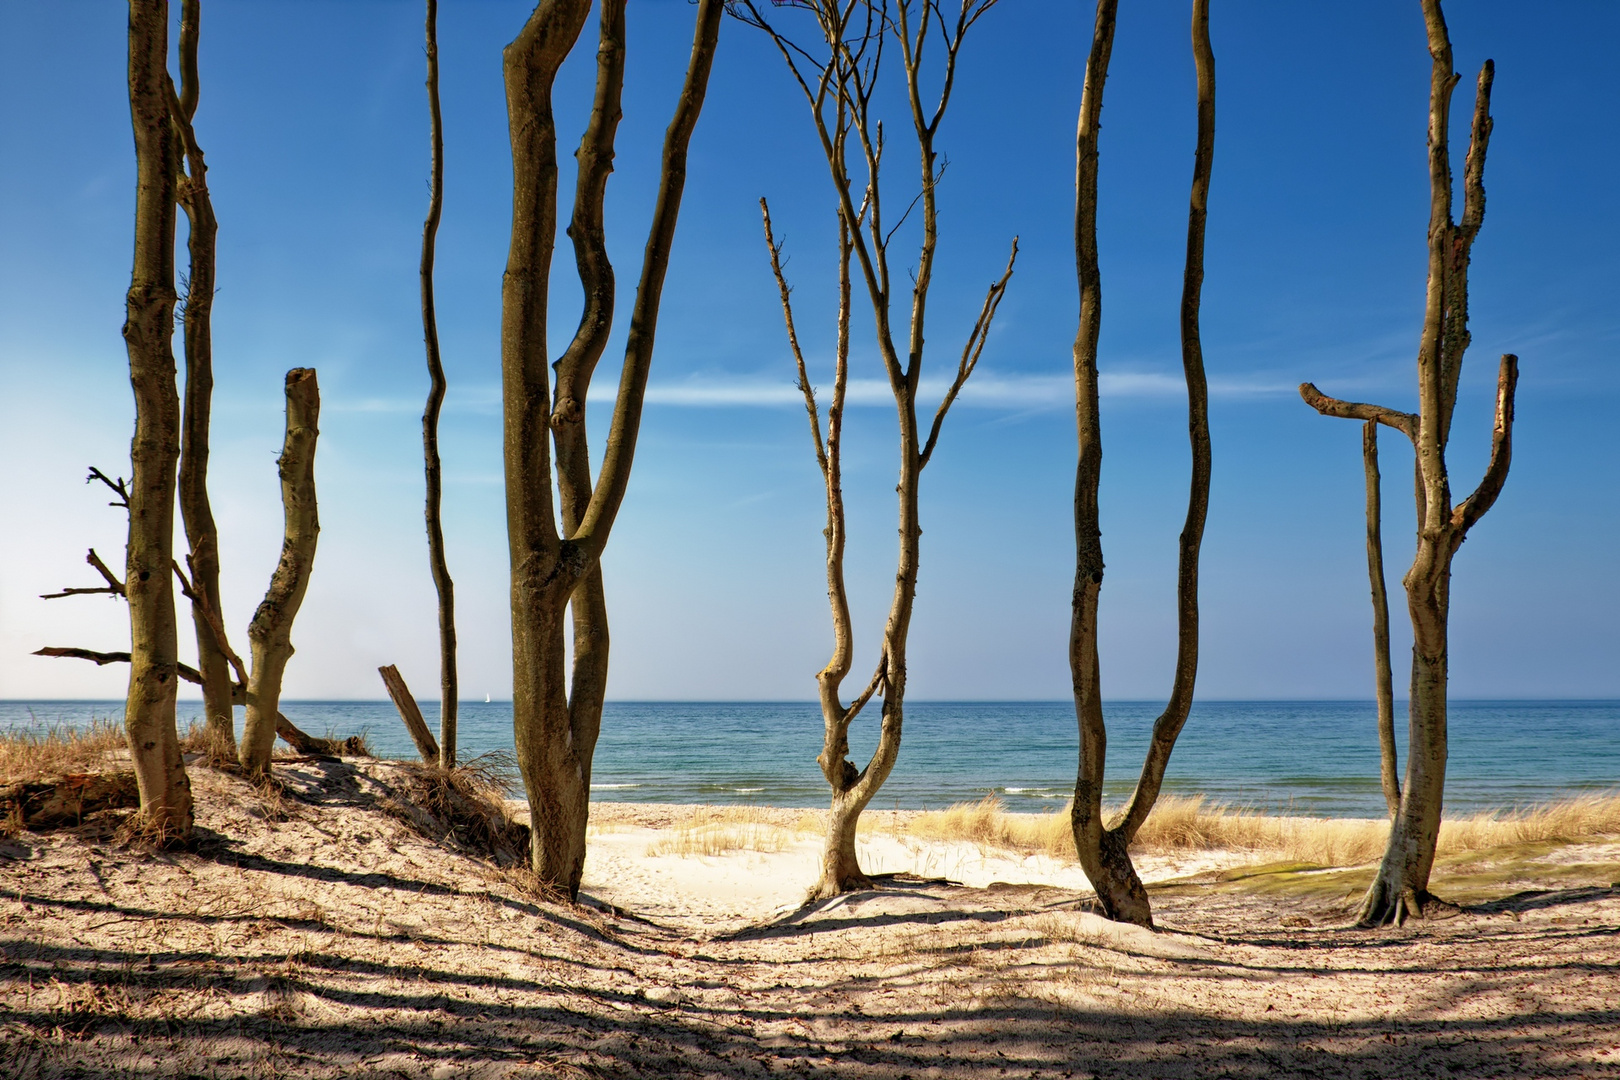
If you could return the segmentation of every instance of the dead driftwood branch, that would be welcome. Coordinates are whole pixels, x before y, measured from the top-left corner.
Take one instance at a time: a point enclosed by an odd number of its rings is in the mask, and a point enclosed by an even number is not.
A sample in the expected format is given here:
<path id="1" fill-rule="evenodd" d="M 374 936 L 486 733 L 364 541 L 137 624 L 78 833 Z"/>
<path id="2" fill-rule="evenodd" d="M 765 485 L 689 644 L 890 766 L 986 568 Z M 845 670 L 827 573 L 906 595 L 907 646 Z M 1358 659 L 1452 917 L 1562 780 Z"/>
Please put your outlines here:
<path id="1" fill-rule="evenodd" d="M 73 773 L 49 781 L 0 784 L 0 835 L 21 828 L 39 831 L 59 826 L 81 824 L 84 815 L 107 809 L 132 808 L 139 806 L 139 794 L 135 774 L 130 771 L 113 773 Z"/>
<path id="2" fill-rule="evenodd" d="M 330 756 L 366 754 L 363 738 L 356 736 L 340 739 L 313 736 L 301 730 L 277 710 L 275 728 L 277 736 L 299 753 Z M 34 655 L 85 659 L 102 666 L 112 663 L 129 663 L 131 658 L 128 651 L 98 651 L 74 647 L 45 647 L 35 651 Z M 202 676 L 196 669 L 183 663 L 176 663 L 176 670 L 180 678 L 195 685 L 202 685 Z M 238 683 L 232 686 L 232 704 L 244 704 L 247 696 L 244 684 Z"/>
<path id="3" fill-rule="evenodd" d="M 388 665 L 378 669 L 388 692 L 425 763 L 429 765 L 437 765 L 440 760 L 440 749 L 425 721 L 419 707 L 396 666 Z"/>

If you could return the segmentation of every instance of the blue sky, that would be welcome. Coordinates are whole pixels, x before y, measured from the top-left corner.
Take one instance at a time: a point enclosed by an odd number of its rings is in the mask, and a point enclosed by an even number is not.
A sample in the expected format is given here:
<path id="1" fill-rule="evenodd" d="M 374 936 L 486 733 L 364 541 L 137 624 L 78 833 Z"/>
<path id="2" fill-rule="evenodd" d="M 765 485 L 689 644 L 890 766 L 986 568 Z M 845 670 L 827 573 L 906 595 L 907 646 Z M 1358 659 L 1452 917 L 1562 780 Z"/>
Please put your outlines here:
<path id="1" fill-rule="evenodd" d="M 1334 5 L 1215 1 L 1212 22 L 1220 97 L 1203 316 L 1216 470 L 1204 558 L 1202 694 L 1209 697 L 1368 697 L 1371 685 L 1358 427 L 1308 411 L 1292 388 L 1308 378 L 1330 393 L 1411 408 L 1425 259 L 1427 58 L 1417 0 Z M 414 2 L 205 2 L 198 126 L 220 222 L 213 497 L 222 532 L 226 616 L 240 646 L 279 549 L 280 374 L 290 366 L 317 366 L 325 399 L 317 471 L 324 532 L 286 683 L 289 697 L 381 697 L 375 666 L 396 662 L 426 698 L 437 674 L 433 598 L 421 526 L 420 407 L 425 388 L 415 276 L 428 161 L 420 9 Z M 693 151 L 634 478 L 605 560 L 614 637 L 610 693 L 617 698 L 809 698 L 830 643 L 821 566 L 821 494 L 760 233 L 757 198 L 770 197 L 811 361 L 829 383 L 834 223 L 828 182 L 798 93 L 762 36 L 728 22 Z M 1486 224 L 1473 254 L 1473 335 L 1450 459 L 1459 498 L 1485 464 L 1496 356 L 1519 352 L 1522 370 L 1513 472 L 1502 498 L 1456 559 L 1453 592 L 1453 693 L 1459 696 L 1620 696 L 1617 570 L 1620 224 L 1607 210 L 1620 158 L 1620 5 L 1583 0 L 1538 5 L 1455 1 L 1447 8 L 1460 72 L 1454 127 L 1463 134 L 1479 63 L 1497 61 Z M 1074 448 L 1069 361 L 1077 307 L 1072 248 L 1073 133 L 1090 24 L 1082 6 L 1005 0 L 970 37 L 940 145 L 949 158 L 926 370 L 945 376 L 1014 233 L 1022 254 L 970 395 L 954 412 L 924 481 L 923 562 L 910 665 L 916 698 L 1065 697 Z M 99 598 L 41 602 L 36 594 L 89 580 L 86 546 L 120 564 L 123 518 L 82 481 L 87 464 L 126 473 L 132 409 L 120 328 L 129 269 L 134 162 L 123 86 L 125 11 L 112 1 L 0 5 L 0 238 L 0 506 L 0 697 L 115 697 L 125 673 L 27 655 L 43 643 L 126 648 L 122 607 Z M 1104 695 L 1160 697 L 1174 662 L 1174 562 L 1188 467 L 1176 324 L 1194 122 L 1186 4 L 1123 5 L 1102 135 Z M 511 191 L 499 54 L 529 13 L 512 0 L 444 0 L 439 15 L 448 167 L 437 286 L 449 393 L 443 425 L 449 558 L 458 589 L 463 688 L 505 696 L 510 682 L 500 450 L 498 320 Z M 688 53 L 694 9 L 680 0 L 634 0 L 629 15 L 629 69 L 607 225 L 623 298 L 631 293 L 655 188 L 657 152 Z M 893 407 L 880 389 L 851 410 L 846 451 L 858 668 L 873 660 L 895 558 Z M 1385 433 L 1386 539 L 1399 670 L 1409 646 L 1398 582 L 1410 555 L 1409 451 Z M 572 57 L 558 88 L 565 170 L 589 103 L 592 48 Z M 903 115 L 890 110 L 889 204 L 902 206 L 916 189 Z M 566 240 L 554 266 L 553 345 L 573 330 L 579 297 Z M 855 378 L 880 379 L 866 309 L 856 309 Z M 613 387 L 626 313 L 596 383 Z"/>

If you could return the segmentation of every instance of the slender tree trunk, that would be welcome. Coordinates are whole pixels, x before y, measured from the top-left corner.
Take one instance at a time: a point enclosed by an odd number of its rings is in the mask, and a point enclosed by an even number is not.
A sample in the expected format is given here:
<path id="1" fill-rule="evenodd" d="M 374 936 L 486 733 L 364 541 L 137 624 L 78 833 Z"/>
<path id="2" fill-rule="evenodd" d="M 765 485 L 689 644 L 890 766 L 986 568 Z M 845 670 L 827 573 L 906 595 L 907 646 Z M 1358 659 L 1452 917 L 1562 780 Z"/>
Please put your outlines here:
<path id="1" fill-rule="evenodd" d="M 187 839 L 193 824 L 192 799 L 176 733 L 177 629 L 171 574 L 177 463 L 180 449 L 180 413 L 173 352 L 174 268 L 178 148 L 170 111 L 167 60 L 168 4 L 162 0 L 129 0 L 128 78 L 137 170 L 134 259 L 124 328 L 136 414 L 129 499 L 129 526 L 125 583 L 131 622 L 131 672 L 124 723 L 142 803 L 138 823 L 144 833 L 162 840 Z"/>
<path id="2" fill-rule="evenodd" d="M 1377 442 L 1377 421 L 1369 420 L 1363 424 L 1363 446 L 1367 515 L 1367 556 L 1373 614 L 1373 625 L 1377 719 L 1380 753 L 1380 770 L 1381 784 L 1391 819 L 1397 815 L 1400 802 L 1400 785 L 1397 770 L 1397 752 L 1394 734 L 1392 672 L 1390 653 L 1389 616 L 1381 537 L 1381 490 Z"/>
<path id="3" fill-rule="evenodd" d="M 502 297 L 502 354 L 506 495 L 510 552 L 514 674 L 513 695 L 515 748 L 530 807 L 533 868 L 544 882 L 575 894 L 584 851 L 573 851 L 573 822 L 583 770 L 571 753 L 561 610 L 573 588 L 554 514 L 550 478 L 550 383 L 546 352 L 550 256 L 556 234 L 557 157 L 551 91 L 554 78 L 584 25 L 589 5 L 579 0 L 540 3 L 519 37 L 505 49 L 505 77 L 514 173 L 512 234 Z"/>
<path id="4" fill-rule="evenodd" d="M 1079 329 L 1074 347 L 1078 457 L 1075 497 L 1076 575 L 1072 603 L 1070 662 L 1080 741 L 1080 756 L 1071 824 L 1079 857 L 1107 918 L 1153 927 L 1150 901 L 1129 857 L 1128 847 L 1156 803 L 1175 742 L 1190 715 L 1196 679 L 1199 637 L 1198 578 L 1200 549 L 1207 513 L 1212 463 L 1207 394 L 1199 325 L 1208 193 L 1213 163 L 1215 120 L 1215 70 L 1209 36 L 1207 0 L 1193 0 L 1192 39 L 1198 90 L 1198 134 L 1190 202 L 1180 324 L 1192 466 L 1186 519 L 1180 538 L 1178 570 L 1178 647 L 1174 681 L 1167 706 L 1157 719 L 1135 792 L 1114 826 L 1104 823 L 1102 805 L 1107 738 L 1103 713 L 1097 645 L 1100 591 L 1104 576 L 1098 496 L 1102 454 L 1097 360 L 1101 313 L 1100 269 L 1096 233 L 1101 108 L 1117 15 L 1116 0 L 1099 0 L 1077 129 L 1076 251 L 1081 300 Z"/>
<path id="5" fill-rule="evenodd" d="M 179 504 L 187 535 L 193 591 L 215 612 L 221 612 L 218 536 L 207 487 L 212 386 L 211 315 L 216 279 L 217 222 L 207 184 L 207 165 L 192 127 L 200 91 L 198 63 L 201 0 L 183 0 L 179 54 L 182 87 L 170 104 L 186 165 L 186 174 L 180 177 L 178 198 L 189 222 L 188 248 L 190 268 L 183 321 L 186 369 L 179 476 Z M 236 748 L 231 676 L 227 659 L 201 603 L 193 602 L 192 611 L 207 728 L 217 744 L 234 756 Z"/>
<path id="6" fill-rule="evenodd" d="M 808 899 L 825 899 L 872 884 L 859 865 L 854 842 L 859 816 L 891 773 L 898 756 L 903 728 L 907 643 L 915 599 L 921 532 L 918 505 L 920 478 L 935 447 L 948 411 L 976 366 L 997 307 L 1010 279 L 1017 252 L 1016 238 L 1003 276 L 991 286 L 963 352 L 954 380 L 937 409 L 925 441 L 918 423 L 916 400 L 923 360 L 926 309 L 938 236 L 937 183 L 941 174 L 933 142 L 948 105 L 959 50 L 968 29 L 994 0 L 970 0 L 962 5 L 953 25 L 935 5 L 914 6 L 902 0 L 877 25 L 851 5 L 810 3 L 829 58 L 823 67 L 809 52 L 780 33 L 751 0 L 744 0 L 734 9 L 741 19 L 769 34 L 807 99 L 834 186 L 839 227 L 839 301 L 834 391 L 824 443 L 817 404 L 800 346 L 767 202 L 761 198 L 765 234 L 827 498 L 826 569 L 834 633 L 834 655 L 817 676 L 824 726 L 824 746 L 817 760 L 831 788 L 831 808 L 821 874 Z M 867 688 L 847 707 L 842 704 L 840 685 L 852 666 L 853 634 L 843 568 L 846 534 L 841 482 L 841 428 L 847 382 L 852 254 L 858 260 L 874 316 L 876 342 L 897 407 L 900 467 L 897 487 L 899 538 L 895 586 L 876 673 Z M 868 111 L 881 60 L 881 44 L 869 55 L 873 40 L 891 32 L 902 54 L 908 101 L 919 153 L 923 236 L 913 278 L 912 306 L 904 365 L 889 321 L 892 296 L 887 256 L 892 229 L 885 231 L 879 170 L 883 130 Z M 849 761 L 849 726 L 879 688 L 884 696 L 878 745 L 864 769 Z M 922 56 L 936 18 L 943 56 L 943 88 L 931 113 L 922 105 Z M 862 204 L 856 209 L 847 154 L 852 132 L 867 173 Z"/>
<path id="7" fill-rule="evenodd" d="M 278 462 L 285 522 L 282 554 L 267 591 L 249 626 L 252 668 L 246 698 L 246 717 L 240 751 L 240 764 L 250 776 L 267 776 L 274 742 L 283 674 L 294 649 L 289 635 L 306 590 L 315 554 L 319 530 L 314 472 L 319 413 L 319 393 L 315 369 L 291 369 L 285 378 L 286 428 L 283 451 Z"/>
<path id="8" fill-rule="evenodd" d="M 585 301 L 574 337 L 556 365 L 556 394 L 550 422 L 555 452 L 559 501 L 565 535 L 575 535 L 585 520 L 593 493 L 585 408 L 587 387 L 612 331 L 617 282 L 606 248 L 604 210 L 606 186 L 612 170 L 625 64 L 625 0 L 605 0 L 600 6 L 596 83 L 591 114 L 576 155 L 577 169 L 573 214 L 568 230 Z M 595 744 L 599 734 L 608 673 L 610 637 L 602 569 L 596 564 L 569 598 L 573 652 L 568 707 L 570 724 L 587 800 Z M 582 820 L 589 810 L 586 804 L 577 811 Z"/>
<path id="9" fill-rule="evenodd" d="M 1358 922 L 1368 927 L 1426 915 L 1435 901 L 1428 889 L 1441 821 L 1447 747 L 1447 631 L 1451 561 L 1468 533 L 1499 496 L 1509 471 L 1518 357 L 1505 353 L 1500 363 L 1491 456 L 1483 478 L 1470 496 L 1453 508 L 1445 455 L 1463 355 L 1469 343 L 1467 269 L 1484 212 L 1483 172 L 1492 123 L 1488 110 L 1495 66 L 1487 59 L 1479 75 L 1464 177 L 1464 211 L 1460 221 L 1454 221 L 1449 145 L 1450 100 L 1456 81 L 1448 32 L 1439 0 L 1421 0 L 1432 63 L 1428 149 L 1431 201 L 1428 272 L 1424 324 L 1418 352 L 1419 412 L 1416 416 L 1377 406 L 1329 398 L 1308 382 L 1299 388 L 1303 399 L 1322 414 L 1382 423 L 1408 435 L 1416 449 L 1418 546 L 1414 562 L 1404 579 L 1414 636 L 1408 752 L 1405 780 L 1383 861 L 1361 908 Z"/>
<path id="10" fill-rule="evenodd" d="M 427 84 L 430 112 L 431 170 L 429 211 L 424 225 L 420 271 L 422 316 L 430 387 L 423 418 L 423 434 L 426 487 L 425 515 L 432 575 L 438 596 L 441 702 L 438 764 L 448 769 L 456 764 L 458 696 L 454 607 L 454 588 L 446 560 L 441 512 L 442 496 L 442 474 L 438 443 L 438 423 L 447 385 L 441 361 L 434 300 L 434 264 L 436 237 L 442 209 L 443 154 L 436 33 L 437 0 L 427 0 L 426 28 Z"/>
<path id="11" fill-rule="evenodd" d="M 659 192 L 632 312 L 621 381 L 599 480 L 591 486 L 583 448 L 583 408 L 594 358 L 573 347 L 558 365 L 557 412 L 553 411 L 546 342 L 549 265 L 556 232 L 557 156 L 551 93 L 556 72 L 578 39 L 590 6 L 577 0 L 544 0 L 503 56 L 514 167 L 512 238 L 502 296 L 502 353 L 505 469 L 512 585 L 515 745 L 531 813 L 531 862 L 542 883 L 576 898 L 583 870 L 591 766 L 606 672 L 605 602 L 590 585 L 628 483 L 655 338 L 657 314 L 685 180 L 687 150 L 703 101 L 723 10 L 722 0 L 700 0 L 693 50 L 679 104 L 665 137 Z M 581 189 L 611 163 L 611 131 L 606 116 L 617 122 L 618 87 L 602 88 L 616 78 L 611 57 L 622 45 L 622 1 L 604 4 L 597 105 L 581 154 Z M 563 623 L 570 601 L 574 599 L 576 628 L 583 628 L 571 703 Z M 557 431 L 566 521 L 559 532 L 551 484 L 550 438 Z M 601 298 L 582 266 L 588 309 L 575 345 L 597 334 L 590 305 Z M 568 492 L 582 478 L 588 494 L 581 505 Z M 567 415 L 570 409 L 579 409 L 577 445 Z M 606 155 L 593 167 L 586 159 L 593 150 Z M 606 92 L 613 106 L 599 115 Z"/>

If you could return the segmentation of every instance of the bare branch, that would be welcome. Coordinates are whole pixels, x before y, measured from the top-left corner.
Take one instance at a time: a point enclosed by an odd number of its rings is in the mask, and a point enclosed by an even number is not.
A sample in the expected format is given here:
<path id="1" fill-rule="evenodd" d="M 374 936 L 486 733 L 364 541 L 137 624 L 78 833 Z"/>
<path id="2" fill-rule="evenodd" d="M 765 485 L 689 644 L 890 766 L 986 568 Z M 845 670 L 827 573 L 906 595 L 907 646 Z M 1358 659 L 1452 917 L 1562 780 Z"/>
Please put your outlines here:
<path id="1" fill-rule="evenodd" d="M 658 313 L 687 174 L 687 150 L 703 105 L 724 10 L 721 0 L 699 0 L 693 46 L 677 106 L 664 138 L 659 187 L 630 318 L 619 389 L 595 489 L 577 532 L 571 537 L 591 559 L 600 556 L 627 488 L 654 349 Z"/>
<path id="2" fill-rule="evenodd" d="M 105 587 L 68 587 L 60 592 L 40 595 L 42 599 L 52 599 L 78 595 L 104 594 L 125 597 L 126 591 L 124 583 L 118 579 L 99 557 L 93 548 L 88 551 L 86 562 L 98 571 L 107 583 Z"/>
<path id="3" fill-rule="evenodd" d="M 829 477 L 829 462 L 824 444 L 815 394 L 808 378 L 806 365 L 796 331 L 790 296 L 791 290 L 785 279 L 780 260 L 781 244 L 775 241 L 767 199 L 761 196 L 760 203 L 771 268 L 779 289 L 789 344 L 795 360 L 799 387 L 804 397 L 812 433 L 817 461 L 824 478 Z"/>
<path id="4" fill-rule="evenodd" d="M 248 683 L 248 674 L 242 659 L 230 646 L 220 614 L 188 579 L 177 562 L 171 562 L 172 568 L 180 584 L 182 594 L 205 619 L 221 652 L 236 672 L 238 681 L 244 688 Z M 188 555 L 187 560 L 191 563 L 192 557 Z"/>
<path id="5" fill-rule="evenodd" d="M 1489 140 L 1493 125 L 1489 110 L 1492 85 L 1494 80 L 1494 62 L 1486 59 L 1478 76 L 1475 107 L 1471 128 L 1470 144 L 1465 163 L 1464 183 L 1465 201 L 1460 230 L 1464 244 L 1471 244 L 1482 223 L 1485 206 L 1483 175 Z"/>
<path id="6" fill-rule="evenodd" d="M 1014 237 L 1007 265 L 1001 278 L 991 285 L 963 352 L 955 378 L 937 410 L 919 462 L 919 471 L 927 465 L 937 442 L 945 417 L 963 386 L 975 369 L 986 340 L 997 308 L 1011 277 L 1018 250 L 1018 238 Z"/>
<path id="7" fill-rule="evenodd" d="M 872 679 L 859 696 L 853 701 L 845 712 L 843 722 L 846 728 L 853 721 L 868 702 L 879 687 L 885 684 L 888 661 L 888 656 L 886 652 L 880 656 L 880 660 Z"/>
<path id="8" fill-rule="evenodd" d="M 126 651 L 111 651 L 105 652 L 73 647 L 45 647 L 35 651 L 32 655 L 63 658 L 75 658 L 89 660 L 100 666 L 115 663 L 131 663 L 131 654 Z M 193 668 L 183 663 L 176 663 L 177 674 L 183 679 L 194 684 L 201 684 L 201 675 Z"/>
<path id="9" fill-rule="evenodd" d="M 127 651 L 102 652 L 73 647 L 45 647 L 35 651 L 33 655 L 52 657 L 79 658 L 89 660 L 100 666 L 120 662 L 127 663 L 131 661 L 131 654 Z"/>
<path id="10" fill-rule="evenodd" d="M 1306 403 L 1323 415 L 1365 421 L 1376 421 L 1399 431 L 1416 442 L 1419 418 L 1415 415 L 1376 405 L 1345 401 L 1324 395 L 1311 383 L 1302 383 L 1299 388 L 1300 395 Z"/>
<path id="11" fill-rule="evenodd" d="M 115 480 L 109 477 L 96 467 L 91 466 L 85 482 L 88 484 L 95 481 L 100 481 L 110 489 L 119 497 L 107 505 L 121 507 L 127 511 L 130 509 L 129 502 L 129 493 L 126 480 L 120 477 Z"/>
<path id="12" fill-rule="evenodd" d="M 1483 478 L 1475 491 L 1452 512 L 1452 525 L 1464 535 L 1492 507 L 1504 485 L 1511 460 L 1515 395 L 1518 372 L 1516 354 L 1504 354 L 1500 361 L 1495 419 L 1490 460 Z"/>

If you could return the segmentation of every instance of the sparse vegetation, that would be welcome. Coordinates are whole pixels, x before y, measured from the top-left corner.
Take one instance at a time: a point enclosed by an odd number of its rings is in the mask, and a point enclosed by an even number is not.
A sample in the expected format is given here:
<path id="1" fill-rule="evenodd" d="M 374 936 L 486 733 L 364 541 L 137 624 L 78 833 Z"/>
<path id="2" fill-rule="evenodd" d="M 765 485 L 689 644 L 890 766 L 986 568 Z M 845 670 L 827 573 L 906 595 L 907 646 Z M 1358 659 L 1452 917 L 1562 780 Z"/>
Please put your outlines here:
<path id="1" fill-rule="evenodd" d="M 8 730 L 0 734 L 0 783 L 38 783 L 67 774 L 88 772 L 102 767 L 109 753 L 125 750 L 127 746 L 121 722 L 111 717 L 95 717 L 87 727 L 51 725 L 42 728 Z"/>
<path id="2" fill-rule="evenodd" d="M 667 836 L 649 845 L 647 856 L 719 856 L 738 851 L 774 853 L 785 850 L 796 841 L 823 828 L 823 815 L 807 811 L 791 823 L 783 824 L 779 811 L 751 806 L 695 807 L 684 820 L 675 823 Z"/>
<path id="3" fill-rule="evenodd" d="M 1207 801 L 1200 797 L 1162 797 L 1135 839 L 1133 850 L 1156 853 L 1205 850 L 1251 851 L 1282 860 L 1325 866 L 1354 866 L 1375 860 L 1383 850 L 1389 826 L 1387 820 L 1278 816 Z M 1446 821 L 1438 845 L 1442 855 L 1522 843 L 1584 841 L 1620 833 L 1620 794 L 1594 794 L 1508 812 L 1479 814 Z M 930 840 L 963 840 L 1019 852 L 1074 858 L 1068 808 L 1044 814 L 1009 814 L 995 796 L 897 820 L 890 828 L 897 833 Z"/>
<path id="4" fill-rule="evenodd" d="M 400 763 L 406 778 L 394 796 L 383 803 L 381 808 L 425 837 L 506 868 L 526 863 L 530 840 L 529 826 L 515 820 L 506 799 L 514 787 L 514 762 L 510 754 L 491 752 L 449 769 L 411 762 Z"/>

